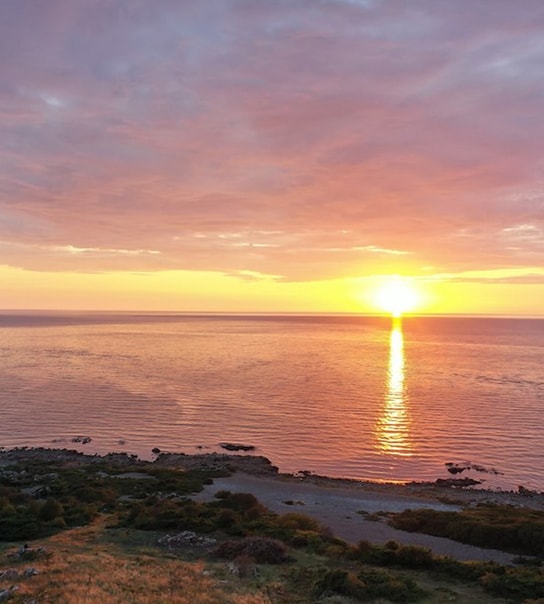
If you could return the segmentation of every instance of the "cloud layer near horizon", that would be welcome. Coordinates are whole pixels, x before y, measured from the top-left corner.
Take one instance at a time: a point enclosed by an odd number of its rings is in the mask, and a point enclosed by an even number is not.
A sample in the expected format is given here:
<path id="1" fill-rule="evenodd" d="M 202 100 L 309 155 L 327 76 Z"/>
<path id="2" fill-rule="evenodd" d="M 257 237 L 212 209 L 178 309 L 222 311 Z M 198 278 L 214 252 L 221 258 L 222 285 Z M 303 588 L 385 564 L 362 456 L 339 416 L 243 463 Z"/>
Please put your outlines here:
<path id="1" fill-rule="evenodd" d="M 544 4 L 538 0 L 524 0 L 522 9 L 510 0 L 422 0 L 414 2 L 369 0 L 208 0 L 202 3 L 173 0 L 50 0 L 43 2 L 20 1 L 0 4 L 0 264 L 35 270 L 84 271 L 181 269 L 218 271 L 250 277 L 260 273 L 298 281 L 390 271 L 423 274 L 498 269 L 528 269 L 541 266 L 544 255 L 544 121 L 540 116 L 544 100 Z"/>

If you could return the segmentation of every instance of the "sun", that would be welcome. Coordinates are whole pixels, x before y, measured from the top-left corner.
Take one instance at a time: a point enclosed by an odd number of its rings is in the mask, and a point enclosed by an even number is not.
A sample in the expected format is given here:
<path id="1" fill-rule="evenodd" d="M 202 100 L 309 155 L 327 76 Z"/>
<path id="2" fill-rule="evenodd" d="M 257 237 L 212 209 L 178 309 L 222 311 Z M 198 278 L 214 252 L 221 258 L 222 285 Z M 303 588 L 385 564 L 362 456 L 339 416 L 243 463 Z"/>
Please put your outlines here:
<path id="1" fill-rule="evenodd" d="M 399 317 L 406 313 L 411 312 L 421 304 L 421 297 L 412 279 L 395 275 L 385 279 L 375 292 L 373 299 L 374 303 L 380 310 L 391 314 L 395 317 Z"/>

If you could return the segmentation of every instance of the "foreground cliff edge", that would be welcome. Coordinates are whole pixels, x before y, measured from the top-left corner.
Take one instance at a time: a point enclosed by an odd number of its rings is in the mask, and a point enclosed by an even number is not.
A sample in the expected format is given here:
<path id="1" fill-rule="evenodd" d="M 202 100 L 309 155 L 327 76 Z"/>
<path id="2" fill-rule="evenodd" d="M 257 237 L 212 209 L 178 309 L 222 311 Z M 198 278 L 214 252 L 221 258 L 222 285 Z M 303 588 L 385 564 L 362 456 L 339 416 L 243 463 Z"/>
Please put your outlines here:
<path id="1" fill-rule="evenodd" d="M 0 452 L 0 601 L 27 602 L 304 602 L 401 601 L 446 602 L 528 601 L 544 597 L 544 575 L 540 562 L 544 554 L 544 516 L 542 495 L 465 490 L 425 484 L 395 485 L 333 480 L 322 477 L 280 475 L 265 457 L 212 454 L 197 455 L 161 454 L 151 463 L 126 454 L 86 455 L 71 450 L 21 449 Z"/>

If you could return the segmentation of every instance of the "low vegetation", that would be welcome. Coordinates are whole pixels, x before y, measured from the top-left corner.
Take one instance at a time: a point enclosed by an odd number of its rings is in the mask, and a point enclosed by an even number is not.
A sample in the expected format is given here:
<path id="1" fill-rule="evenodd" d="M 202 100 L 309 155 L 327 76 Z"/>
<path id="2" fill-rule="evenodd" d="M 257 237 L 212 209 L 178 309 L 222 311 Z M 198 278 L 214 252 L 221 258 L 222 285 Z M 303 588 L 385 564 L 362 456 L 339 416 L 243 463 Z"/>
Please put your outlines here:
<path id="1" fill-rule="evenodd" d="M 468 508 L 458 512 L 447 512 L 428 509 L 408 510 L 392 516 L 390 523 L 396 528 L 413 532 L 421 532 L 437 536 L 445 537 L 465 543 L 482 547 L 492 548 L 523 555 L 544 557 L 544 512 L 525 508 L 502 505 L 481 504 L 473 508 Z"/>
<path id="2" fill-rule="evenodd" d="M 0 598 L 15 603 L 171 603 L 260 604 L 382 602 L 433 602 L 456 601 L 468 604 L 499 601 L 534 602 L 544 598 L 544 572 L 536 562 L 510 567 L 493 564 L 468 564 L 434 556 L 428 549 L 390 542 L 380 547 L 363 541 L 356 547 L 344 543 L 313 519 L 296 511 L 278 516 L 265 508 L 252 494 L 220 491 L 212 503 L 195 502 L 190 496 L 224 472 L 216 469 L 184 471 L 131 460 L 122 464 L 101 461 L 53 464 L 35 458 L 0 468 L 0 541 Z M 520 535 L 539 525 L 540 515 L 508 509 L 503 516 L 503 529 L 508 535 L 514 525 L 525 526 Z M 393 517 L 397 526 L 426 531 L 430 523 L 423 524 L 424 510 L 410 516 L 407 512 Z M 466 510 L 466 518 L 487 519 L 494 528 L 501 525 L 499 511 Z M 540 550 L 520 548 L 518 541 L 511 551 L 534 553 Z M 464 518 L 462 511 L 451 523 Z"/>

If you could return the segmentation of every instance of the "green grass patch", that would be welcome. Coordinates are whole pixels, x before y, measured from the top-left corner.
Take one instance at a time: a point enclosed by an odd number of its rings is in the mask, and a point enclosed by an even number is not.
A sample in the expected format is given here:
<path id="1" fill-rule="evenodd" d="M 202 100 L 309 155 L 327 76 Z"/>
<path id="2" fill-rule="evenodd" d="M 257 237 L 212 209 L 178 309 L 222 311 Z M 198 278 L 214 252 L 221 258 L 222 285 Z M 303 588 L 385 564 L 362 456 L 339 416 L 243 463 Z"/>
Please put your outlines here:
<path id="1" fill-rule="evenodd" d="M 51 538 L 62 541 L 68 528 L 84 526 L 72 532 L 84 537 L 101 526 L 93 545 L 108 553 L 107 540 L 125 556 L 139 555 L 160 556 L 170 565 L 183 556 L 208 564 L 229 578 L 225 565 L 232 564 L 241 570 L 236 581 L 245 580 L 257 589 L 265 589 L 271 601 L 279 603 L 379 601 L 400 602 L 433 601 L 427 584 L 440 585 L 442 595 L 459 584 L 475 598 L 486 592 L 486 598 L 504 597 L 513 602 L 537 601 L 544 597 L 544 570 L 536 563 L 510 567 L 487 563 L 466 563 L 435 556 L 426 548 L 402 545 L 392 541 L 380 546 L 363 541 L 356 547 L 346 544 L 311 517 L 295 511 L 278 515 L 267 509 L 250 493 L 218 492 L 214 500 L 206 503 L 194 501 L 190 496 L 223 472 L 205 471 L 185 471 L 140 462 L 116 464 L 105 462 L 73 465 L 42 463 L 38 459 L 0 469 L 0 540 L 19 543 L 60 533 Z M 419 510 L 393 515 L 391 522 L 398 528 L 443 536 L 485 547 L 493 547 L 525 555 L 542 556 L 544 552 L 544 513 L 520 508 L 486 505 L 454 513 Z M 174 533 L 186 530 L 209 534 L 220 540 L 214 554 L 198 550 L 160 552 L 157 541 L 165 532 Z M 253 575 L 254 565 L 266 566 L 259 574 Z M 424 577 L 425 590 L 420 586 Z"/>
<path id="2" fill-rule="evenodd" d="M 199 491 L 217 475 L 224 475 L 224 472 L 184 471 L 174 468 L 157 468 L 145 463 L 114 465 L 105 462 L 88 464 L 70 465 L 45 463 L 37 458 L 2 468 L 0 472 L 0 541 L 17 541 L 41 538 L 55 533 L 62 529 L 85 525 L 95 519 L 99 513 L 117 513 L 132 520 L 137 528 L 173 528 L 184 522 L 205 528 L 206 514 L 196 514 L 187 496 Z"/>
<path id="3" fill-rule="evenodd" d="M 481 547 L 493 548 L 508 552 L 533 556 L 544 556 L 544 512 L 511 506 L 483 504 L 474 508 L 470 508 L 457 512 L 447 512 L 428 509 L 408 510 L 391 516 L 390 522 L 395 528 L 412 532 L 420 532 L 436 536 L 445 537 L 465 543 Z"/>

